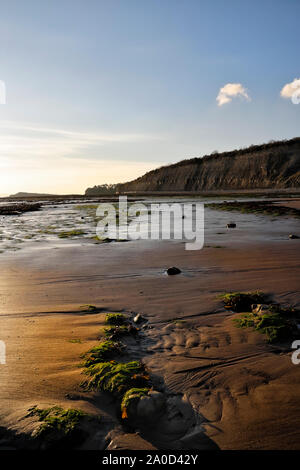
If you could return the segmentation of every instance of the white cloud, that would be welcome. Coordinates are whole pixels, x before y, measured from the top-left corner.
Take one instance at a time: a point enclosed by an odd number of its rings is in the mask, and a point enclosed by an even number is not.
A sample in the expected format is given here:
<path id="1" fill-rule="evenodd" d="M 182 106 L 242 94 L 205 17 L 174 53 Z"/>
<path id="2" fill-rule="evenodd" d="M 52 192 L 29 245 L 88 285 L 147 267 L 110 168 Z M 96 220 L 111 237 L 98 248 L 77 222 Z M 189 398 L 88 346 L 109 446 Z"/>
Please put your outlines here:
<path id="1" fill-rule="evenodd" d="M 286 98 L 291 98 L 292 102 L 295 104 L 299 104 L 300 100 L 299 101 L 300 95 L 300 78 L 295 78 L 292 82 L 285 84 L 280 93 L 281 97 Z"/>
<path id="2" fill-rule="evenodd" d="M 237 97 L 244 98 L 250 102 L 250 98 L 248 94 L 246 89 L 239 83 L 227 83 L 224 87 L 220 88 L 219 93 L 216 99 L 218 103 L 218 106 L 221 106 L 232 101 L 233 98 Z"/>

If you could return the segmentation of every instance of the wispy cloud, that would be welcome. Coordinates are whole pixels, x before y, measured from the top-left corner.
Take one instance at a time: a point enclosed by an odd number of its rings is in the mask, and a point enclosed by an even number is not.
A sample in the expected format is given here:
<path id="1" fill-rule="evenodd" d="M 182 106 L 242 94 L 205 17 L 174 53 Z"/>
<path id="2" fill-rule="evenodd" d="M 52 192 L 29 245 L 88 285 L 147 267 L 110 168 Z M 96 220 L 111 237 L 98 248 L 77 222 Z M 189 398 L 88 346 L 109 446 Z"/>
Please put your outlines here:
<path id="1" fill-rule="evenodd" d="M 126 133 L 92 132 L 81 132 L 72 130 L 52 128 L 7 121 L 0 121 L 0 157 L 11 157 L 23 159 L 27 156 L 43 158 L 52 158 L 76 156 L 83 156 L 88 159 L 89 152 L 111 144 L 145 143 L 156 140 L 160 140 L 163 137 L 148 134 Z"/>
<path id="2" fill-rule="evenodd" d="M 282 88 L 280 93 L 281 97 L 289 99 L 290 97 L 294 104 L 299 104 L 300 92 L 300 78 L 295 78 L 292 82 L 288 83 Z"/>
<path id="3" fill-rule="evenodd" d="M 224 87 L 220 88 L 216 101 L 218 102 L 218 106 L 222 106 L 227 103 L 231 102 L 233 98 L 239 97 L 240 98 L 244 98 L 248 101 L 250 101 L 250 98 L 247 92 L 247 91 L 242 84 L 238 83 L 227 83 Z"/>

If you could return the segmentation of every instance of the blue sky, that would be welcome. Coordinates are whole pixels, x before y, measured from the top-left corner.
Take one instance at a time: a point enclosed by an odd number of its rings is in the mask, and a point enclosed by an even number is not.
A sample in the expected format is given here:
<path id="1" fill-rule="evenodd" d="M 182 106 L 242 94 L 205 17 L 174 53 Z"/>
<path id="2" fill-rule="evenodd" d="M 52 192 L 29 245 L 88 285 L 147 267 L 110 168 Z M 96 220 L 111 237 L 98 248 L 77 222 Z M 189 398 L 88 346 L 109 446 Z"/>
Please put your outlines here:
<path id="1" fill-rule="evenodd" d="M 0 194 L 7 194 L 21 190 L 67 193 L 84 191 L 87 186 L 108 182 L 120 182 L 132 179 L 155 167 L 218 150 L 222 151 L 276 139 L 290 138 L 299 135 L 300 107 L 279 93 L 285 85 L 300 77 L 299 62 L 299 28 L 300 0 L 239 0 L 51 0 L 1 1 L 0 30 L 0 79 L 6 84 L 6 104 L 0 104 Z M 220 89 L 229 83 L 240 84 L 249 98 L 241 95 L 231 96 L 231 101 L 219 106 L 216 100 Z"/>

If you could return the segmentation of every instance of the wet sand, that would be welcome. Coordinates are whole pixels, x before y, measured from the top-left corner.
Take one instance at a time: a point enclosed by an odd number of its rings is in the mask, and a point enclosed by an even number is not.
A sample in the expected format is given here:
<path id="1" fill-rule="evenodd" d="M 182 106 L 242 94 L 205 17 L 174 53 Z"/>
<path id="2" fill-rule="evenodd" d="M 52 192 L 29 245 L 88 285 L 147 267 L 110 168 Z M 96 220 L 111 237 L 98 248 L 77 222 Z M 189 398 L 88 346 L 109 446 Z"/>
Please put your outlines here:
<path id="1" fill-rule="evenodd" d="M 300 199 L 294 198 L 292 199 L 294 200 L 281 200 L 278 202 L 276 202 L 276 204 L 282 206 L 297 209 L 299 210 L 300 208 Z"/>
<path id="2" fill-rule="evenodd" d="M 1 258 L 0 293 L 0 339 L 7 343 L 7 365 L 0 365 L 0 425 L 23 431 L 25 424 L 21 418 L 29 407 L 35 405 L 61 405 L 103 415 L 103 432 L 95 446 L 100 446 L 108 432 L 116 429 L 109 448 L 172 448 L 176 433 L 164 422 L 165 434 L 134 435 L 120 430 L 111 399 L 92 393 L 84 394 L 79 386 L 82 376 L 78 363 L 80 354 L 96 344 L 104 321 L 104 311 L 122 311 L 129 315 L 139 312 L 148 319 L 151 329 L 146 330 L 141 347 L 141 354 L 145 363 L 163 382 L 168 391 L 181 394 L 197 417 L 200 431 L 194 434 L 195 448 L 210 448 L 216 446 L 222 449 L 300 449 L 299 420 L 300 366 L 292 365 L 290 345 L 271 346 L 266 343 L 263 336 L 248 329 L 236 329 L 231 319 L 236 315 L 224 310 L 217 295 L 225 291 L 261 290 L 272 295 L 277 302 L 288 303 L 300 307 L 299 282 L 299 240 L 281 240 L 232 244 L 227 236 L 222 248 L 211 246 L 199 251 L 185 251 L 182 242 L 132 242 L 119 244 L 75 246 L 71 244 L 57 248 L 39 248 L 32 252 L 24 251 Z M 103 309 L 103 313 L 85 314 L 80 309 L 81 304 L 93 304 Z M 169 277 L 164 274 L 164 268 L 172 265 L 182 268 L 182 275 Z"/>

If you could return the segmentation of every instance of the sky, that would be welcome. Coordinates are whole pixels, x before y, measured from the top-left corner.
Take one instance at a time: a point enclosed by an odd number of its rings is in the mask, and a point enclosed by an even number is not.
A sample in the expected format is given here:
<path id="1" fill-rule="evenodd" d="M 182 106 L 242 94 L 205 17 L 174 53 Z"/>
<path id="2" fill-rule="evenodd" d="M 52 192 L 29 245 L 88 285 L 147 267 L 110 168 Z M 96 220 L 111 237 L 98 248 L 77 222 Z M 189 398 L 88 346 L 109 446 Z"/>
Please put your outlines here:
<path id="1" fill-rule="evenodd" d="M 86 188 L 98 184 L 124 182 L 135 178 L 154 168 L 185 159 L 266 142 L 299 136 L 300 114 L 299 20 L 300 0 L 57 0 L 0 0 L 0 196 L 21 191 L 55 193 L 83 193 Z"/>

